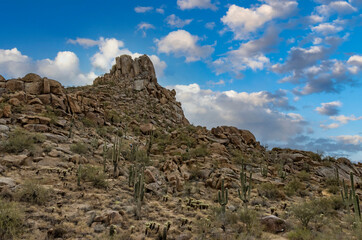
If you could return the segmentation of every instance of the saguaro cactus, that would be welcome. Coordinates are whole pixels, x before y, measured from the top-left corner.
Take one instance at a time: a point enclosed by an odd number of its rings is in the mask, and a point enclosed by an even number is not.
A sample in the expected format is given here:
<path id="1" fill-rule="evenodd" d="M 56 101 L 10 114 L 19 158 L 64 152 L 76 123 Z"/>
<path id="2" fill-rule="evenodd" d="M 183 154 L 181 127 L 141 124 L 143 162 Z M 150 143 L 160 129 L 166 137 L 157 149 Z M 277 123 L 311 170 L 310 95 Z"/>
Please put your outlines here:
<path id="1" fill-rule="evenodd" d="M 250 199 L 251 191 L 251 185 L 252 177 L 252 173 L 250 172 L 249 178 L 249 182 L 247 185 L 247 175 L 244 171 L 244 167 L 242 167 L 242 170 L 240 174 L 240 179 L 241 187 L 242 188 L 238 189 L 238 195 L 241 200 L 245 203 L 248 203 Z"/>
<path id="2" fill-rule="evenodd" d="M 108 149 L 107 142 L 104 142 L 103 151 L 103 169 L 104 173 L 105 173 L 107 169 L 106 170 L 107 158 Z"/>
<path id="3" fill-rule="evenodd" d="M 144 177 L 143 173 L 144 172 L 140 173 L 138 177 L 138 181 L 136 183 L 134 187 L 134 198 L 137 205 L 136 207 L 137 207 L 136 213 L 137 217 L 140 217 L 141 210 L 141 206 L 144 198 Z"/>
<path id="4" fill-rule="evenodd" d="M 221 206 L 222 212 L 225 213 L 225 208 L 228 202 L 228 189 L 225 189 L 224 184 L 224 179 L 222 179 L 221 189 L 222 190 L 218 192 L 218 199 L 219 203 Z"/>
<path id="5" fill-rule="evenodd" d="M 120 159 L 121 143 L 121 141 L 117 136 L 114 143 L 113 142 L 112 155 L 112 160 L 114 168 L 113 174 L 114 172 L 114 177 L 117 178 L 118 176 L 118 167 Z"/>

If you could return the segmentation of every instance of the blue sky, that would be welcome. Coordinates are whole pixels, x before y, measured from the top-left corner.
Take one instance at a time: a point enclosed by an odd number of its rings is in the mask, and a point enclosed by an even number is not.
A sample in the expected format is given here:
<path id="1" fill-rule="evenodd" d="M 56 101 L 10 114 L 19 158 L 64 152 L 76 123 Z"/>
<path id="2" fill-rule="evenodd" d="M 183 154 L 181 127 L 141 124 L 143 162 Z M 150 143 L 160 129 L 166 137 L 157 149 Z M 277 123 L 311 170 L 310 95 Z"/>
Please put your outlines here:
<path id="1" fill-rule="evenodd" d="M 251 130 L 264 145 L 297 148 L 324 152 L 333 156 L 347 156 L 356 161 L 362 161 L 362 110 L 360 106 L 361 96 L 362 48 L 362 0 L 346 0 L 342 1 L 324 0 L 305 1 L 287 0 L 236 1 L 192 0 L 151 1 L 147 0 L 131 1 L 86 1 L 74 0 L 52 1 L 2 0 L 0 4 L 2 11 L 0 26 L 0 74 L 6 78 L 21 77 L 30 72 L 53 78 L 67 86 L 91 84 L 93 79 L 109 70 L 116 55 L 129 54 L 135 57 L 147 53 L 153 62 L 161 85 L 176 89 L 178 100 L 182 102 L 185 114 L 192 123 L 209 127 L 220 125 L 232 125 Z"/>

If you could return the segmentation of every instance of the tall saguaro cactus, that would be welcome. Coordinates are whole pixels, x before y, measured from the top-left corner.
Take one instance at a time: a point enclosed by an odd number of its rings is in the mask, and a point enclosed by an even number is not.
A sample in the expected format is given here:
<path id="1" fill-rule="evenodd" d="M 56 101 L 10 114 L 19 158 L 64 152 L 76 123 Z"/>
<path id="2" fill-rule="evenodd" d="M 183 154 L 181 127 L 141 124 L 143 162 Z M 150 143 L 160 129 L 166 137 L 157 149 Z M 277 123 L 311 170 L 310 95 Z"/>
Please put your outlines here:
<path id="1" fill-rule="evenodd" d="M 224 184 L 224 179 L 222 179 L 221 189 L 222 190 L 218 192 L 218 201 L 221 206 L 222 212 L 225 213 L 225 209 L 228 202 L 228 189 L 225 189 Z"/>
<path id="2" fill-rule="evenodd" d="M 252 178 L 252 174 L 250 171 L 249 179 L 249 183 L 247 183 L 247 175 L 244 171 L 244 165 L 240 174 L 240 179 L 241 187 L 242 188 L 238 189 L 238 195 L 239 197 L 245 204 L 249 202 L 251 194 L 251 190 L 252 184 L 251 186 Z"/>
<path id="3" fill-rule="evenodd" d="M 114 172 L 114 177 L 117 178 L 118 176 L 118 167 L 120 159 L 121 143 L 121 139 L 120 141 L 119 137 L 116 137 L 114 144 L 113 142 L 112 155 L 112 160 L 114 168 L 113 174 Z"/>
<path id="4" fill-rule="evenodd" d="M 346 186 L 345 182 L 343 178 L 341 194 L 343 202 L 344 202 L 347 208 L 348 210 L 352 204 L 353 206 L 354 212 L 358 220 L 362 221 L 362 219 L 360 207 L 359 198 L 357 194 L 355 192 L 354 180 L 354 176 L 352 172 L 350 174 L 351 189 L 348 189 L 347 184 Z"/>
<path id="5" fill-rule="evenodd" d="M 139 219 L 141 211 L 141 207 L 144 197 L 144 175 L 142 171 L 138 176 L 138 181 L 135 183 L 134 188 L 134 198 L 137 205 L 136 215 Z"/>

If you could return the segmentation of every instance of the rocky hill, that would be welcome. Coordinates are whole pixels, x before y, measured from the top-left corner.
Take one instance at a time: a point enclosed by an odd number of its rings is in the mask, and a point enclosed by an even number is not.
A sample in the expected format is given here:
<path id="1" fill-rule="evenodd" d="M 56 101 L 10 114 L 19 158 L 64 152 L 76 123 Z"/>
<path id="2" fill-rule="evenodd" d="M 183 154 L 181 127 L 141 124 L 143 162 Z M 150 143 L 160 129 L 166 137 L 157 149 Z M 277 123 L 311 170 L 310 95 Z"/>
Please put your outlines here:
<path id="1" fill-rule="evenodd" d="M 92 86 L 64 88 L 59 82 L 31 73 L 22 78 L 7 80 L 0 76 L 0 239 L 175 239 L 179 240 L 198 239 L 361 239 L 362 227 L 358 201 L 362 196 L 362 163 L 354 164 L 345 158 L 337 159 L 311 152 L 276 148 L 269 150 L 264 148 L 250 131 L 227 126 L 222 126 L 209 130 L 204 127 L 190 125 L 185 117 L 180 104 L 175 97 L 176 93 L 158 85 L 152 61 L 145 55 L 133 60 L 130 56 L 124 55 L 116 58 L 116 63 L 108 73 L 95 79 Z"/>

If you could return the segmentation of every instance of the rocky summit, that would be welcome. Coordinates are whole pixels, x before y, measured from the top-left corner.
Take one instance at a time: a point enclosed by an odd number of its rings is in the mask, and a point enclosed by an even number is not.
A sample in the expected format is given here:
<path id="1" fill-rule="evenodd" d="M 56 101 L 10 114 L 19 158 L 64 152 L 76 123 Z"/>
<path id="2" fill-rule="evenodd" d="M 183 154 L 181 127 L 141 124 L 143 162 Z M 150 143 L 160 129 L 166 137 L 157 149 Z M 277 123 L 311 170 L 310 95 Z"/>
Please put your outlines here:
<path id="1" fill-rule="evenodd" d="M 93 85 L 65 88 L 57 81 L 31 73 L 19 79 L 6 79 L 0 76 L 0 239 L 165 239 L 186 240 L 195 239 L 362 239 L 361 203 L 362 193 L 362 163 L 352 163 L 346 158 L 336 158 L 312 152 L 278 148 L 268 149 L 261 144 L 250 131 L 228 126 L 220 126 L 210 130 L 204 127 L 191 125 L 185 117 L 180 103 L 176 101 L 176 91 L 159 86 L 151 59 L 145 55 L 135 59 L 127 55 L 116 57 L 115 64 L 108 73 L 95 79 Z"/>

